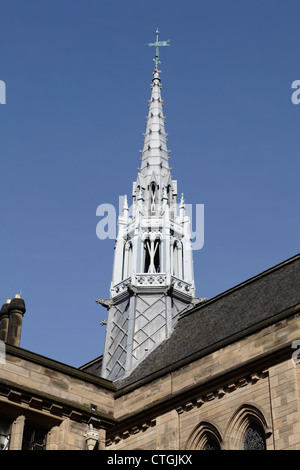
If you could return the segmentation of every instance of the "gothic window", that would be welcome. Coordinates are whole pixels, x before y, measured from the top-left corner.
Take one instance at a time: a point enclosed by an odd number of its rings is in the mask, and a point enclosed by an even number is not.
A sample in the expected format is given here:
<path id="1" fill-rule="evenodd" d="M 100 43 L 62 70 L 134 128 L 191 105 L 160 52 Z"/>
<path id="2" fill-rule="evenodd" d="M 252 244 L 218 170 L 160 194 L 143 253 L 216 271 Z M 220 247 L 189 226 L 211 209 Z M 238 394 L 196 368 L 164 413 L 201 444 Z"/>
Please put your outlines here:
<path id="1" fill-rule="evenodd" d="M 147 273 L 149 272 L 150 264 L 150 257 L 151 251 L 150 244 L 150 240 L 146 240 L 144 244 L 144 252 L 145 250 L 144 257 L 145 261 L 144 262 L 144 272 Z"/>
<path id="2" fill-rule="evenodd" d="M 221 450 L 219 442 L 216 439 L 212 438 L 208 438 L 205 444 L 204 445 L 202 450 Z"/>
<path id="3" fill-rule="evenodd" d="M 151 212 L 155 212 L 156 196 L 156 184 L 154 183 L 151 184 L 150 199 L 150 208 Z"/>
<path id="4" fill-rule="evenodd" d="M 144 272 L 147 273 L 153 273 L 160 272 L 160 239 L 150 240 L 151 239 L 146 239 L 144 243 Z"/>
<path id="5" fill-rule="evenodd" d="M 127 268 L 127 276 L 131 276 L 132 266 L 132 245 L 130 242 L 128 250 Z"/>
<path id="6" fill-rule="evenodd" d="M 182 248 L 181 243 L 178 239 L 174 242 L 173 249 L 173 254 L 172 252 L 173 258 L 173 275 L 179 278 L 183 278 L 183 274 L 182 263 L 183 263 L 182 256 Z"/>
<path id="7" fill-rule="evenodd" d="M 243 444 L 243 450 L 266 450 L 266 446 L 265 435 L 263 428 L 258 424 L 254 422 L 252 422 L 248 426 L 244 435 Z"/>
<path id="8" fill-rule="evenodd" d="M 23 439 L 22 450 L 45 450 L 46 446 L 46 431 L 29 426 L 25 426 L 24 430 Z"/>
<path id="9" fill-rule="evenodd" d="M 270 428 L 262 412 L 256 407 L 250 404 L 244 404 L 236 410 L 229 423 L 227 431 L 227 438 L 230 450 L 266 450 L 267 446 L 266 443 L 271 434 Z"/>
<path id="10" fill-rule="evenodd" d="M 7 450 L 9 449 L 9 445 L 11 428 L 11 423 L 7 420 L 3 418 L 0 418 L 0 450 Z"/>
<path id="11" fill-rule="evenodd" d="M 160 272 L 160 240 L 158 239 L 156 239 L 154 243 L 154 256 L 153 258 L 154 272 Z"/>
<path id="12" fill-rule="evenodd" d="M 127 242 L 124 247 L 123 266 L 123 271 L 122 278 L 125 279 L 130 276 L 131 276 L 132 266 L 132 244 L 131 242 Z"/>
<path id="13" fill-rule="evenodd" d="M 221 450 L 221 446 L 222 440 L 221 436 L 218 430 L 215 426 L 208 422 L 200 422 L 194 430 L 190 436 L 186 445 L 186 449 L 193 450 Z"/>

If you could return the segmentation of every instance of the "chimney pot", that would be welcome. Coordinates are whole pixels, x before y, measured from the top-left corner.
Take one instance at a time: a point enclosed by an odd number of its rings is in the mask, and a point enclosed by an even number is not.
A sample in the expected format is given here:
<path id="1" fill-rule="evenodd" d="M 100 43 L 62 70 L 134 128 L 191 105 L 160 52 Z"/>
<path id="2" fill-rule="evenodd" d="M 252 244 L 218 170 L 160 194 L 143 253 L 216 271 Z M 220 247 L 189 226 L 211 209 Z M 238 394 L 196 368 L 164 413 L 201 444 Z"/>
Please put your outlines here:
<path id="1" fill-rule="evenodd" d="M 4 341 L 5 342 L 7 341 L 8 329 L 8 325 L 9 321 L 8 316 L 8 303 L 5 303 L 2 307 L 0 311 L 0 341 Z"/>
<path id="2" fill-rule="evenodd" d="M 19 297 L 21 296 L 17 296 L 13 299 L 12 299 L 8 305 L 8 324 L 7 343 L 15 346 L 19 346 L 20 344 L 23 315 L 24 315 L 26 311 L 25 304 L 24 300 Z"/>

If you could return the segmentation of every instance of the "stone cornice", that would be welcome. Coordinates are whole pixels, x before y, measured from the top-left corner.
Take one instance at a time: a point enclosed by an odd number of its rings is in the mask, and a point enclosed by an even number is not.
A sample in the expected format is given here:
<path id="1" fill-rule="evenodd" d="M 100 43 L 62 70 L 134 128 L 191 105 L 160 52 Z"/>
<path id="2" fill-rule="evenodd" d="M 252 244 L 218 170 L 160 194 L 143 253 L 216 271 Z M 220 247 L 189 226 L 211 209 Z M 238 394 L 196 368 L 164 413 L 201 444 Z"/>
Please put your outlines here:
<path id="1" fill-rule="evenodd" d="M 44 367 L 52 369 L 63 374 L 71 376 L 80 380 L 86 381 L 97 386 L 100 386 L 105 389 L 113 392 L 117 390 L 113 383 L 109 380 L 98 377 L 76 368 L 32 352 L 24 349 L 6 344 L 6 353 L 11 355 L 40 365 Z"/>
<path id="2" fill-rule="evenodd" d="M 122 439 L 126 438 L 135 433 L 145 431 L 147 427 L 156 425 L 156 417 L 174 409 L 180 414 L 202 406 L 206 403 L 215 399 L 220 399 L 227 394 L 231 393 L 236 389 L 250 385 L 268 376 L 268 368 L 286 359 L 291 358 L 292 352 L 290 344 L 276 349 L 268 354 L 263 354 L 240 365 L 233 367 L 229 370 L 224 371 L 208 380 L 206 378 L 175 393 L 170 394 L 144 407 L 133 413 L 124 416 L 118 419 L 116 425 L 108 431 L 107 436 L 108 437 L 107 444 L 108 446 L 118 442 Z"/>
<path id="3" fill-rule="evenodd" d="M 100 412 L 95 411 L 92 409 L 65 399 L 24 386 L 16 384 L 16 383 L 0 378 L 0 404 L 6 401 L 6 403 L 14 404 L 25 409 L 49 415 L 49 419 L 55 417 L 59 420 L 61 419 L 69 418 L 73 420 L 90 424 L 97 428 L 102 427 L 106 428 L 115 424 L 116 420 L 110 415 Z"/>

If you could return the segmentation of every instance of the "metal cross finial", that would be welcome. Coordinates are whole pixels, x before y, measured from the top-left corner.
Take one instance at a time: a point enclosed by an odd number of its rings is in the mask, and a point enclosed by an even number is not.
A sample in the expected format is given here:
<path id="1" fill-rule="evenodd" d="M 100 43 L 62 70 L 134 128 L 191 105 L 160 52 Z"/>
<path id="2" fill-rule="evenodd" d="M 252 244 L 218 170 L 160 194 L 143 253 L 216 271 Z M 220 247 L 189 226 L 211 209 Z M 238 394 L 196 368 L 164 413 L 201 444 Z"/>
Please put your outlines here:
<path id="1" fill-rule="evenodd" d="M 154 59 L 153 59 L 155 63 L 155 70 L 158 70 L 158 66 L 160 62 L 159 57 L 159 47 L 166 46 L 170 46 L 170 40 L 164 41 L 160 41 L 158 40 L 160 32 L 159 31 L 157 27 L 156 32 L 156 42 L 147 44 L 147 46 L 155 46 L 156 48 L 156 55 Z"/>

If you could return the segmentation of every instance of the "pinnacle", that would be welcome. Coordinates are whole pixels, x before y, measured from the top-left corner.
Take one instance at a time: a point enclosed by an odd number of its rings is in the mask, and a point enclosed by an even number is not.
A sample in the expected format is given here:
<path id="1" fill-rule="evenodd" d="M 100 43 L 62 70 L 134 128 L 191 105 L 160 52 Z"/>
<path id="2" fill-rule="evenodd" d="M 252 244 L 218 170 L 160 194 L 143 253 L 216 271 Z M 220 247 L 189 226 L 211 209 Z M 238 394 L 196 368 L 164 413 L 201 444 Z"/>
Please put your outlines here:
<path id="1" fill-rule="evenodd" d="M 151 97 L 148 101 L 149 110 L 146 119 L 146 131 L 144 134 L 144 144 L 142 152 L 141 172 L 143 176 L 149 176 L 154 172 L 158 175 L 164 176 L 169 173 L 168 156 L 169 152 L 167 148 L 167 135 L 165 131 L 165 117 L 163 113 L 163 108 L 164 104 L 161 95 L 161 87 L 159 75 L 159 71 L 155 70 L 153 73 L 154 77 L 151 87 Z"/>

